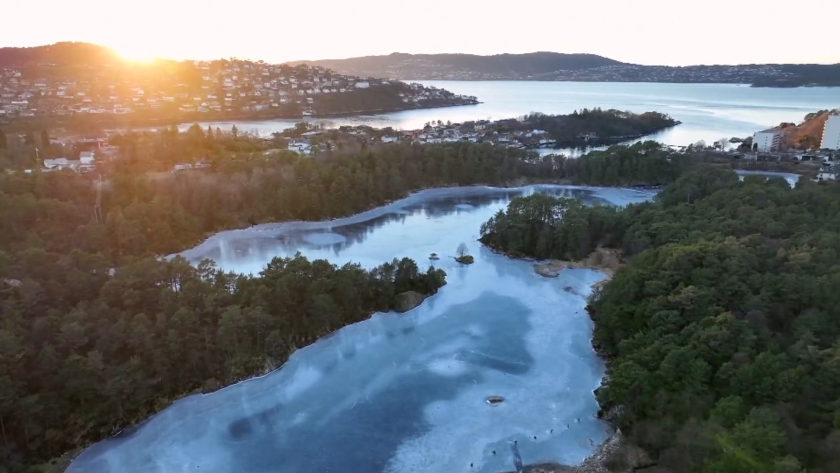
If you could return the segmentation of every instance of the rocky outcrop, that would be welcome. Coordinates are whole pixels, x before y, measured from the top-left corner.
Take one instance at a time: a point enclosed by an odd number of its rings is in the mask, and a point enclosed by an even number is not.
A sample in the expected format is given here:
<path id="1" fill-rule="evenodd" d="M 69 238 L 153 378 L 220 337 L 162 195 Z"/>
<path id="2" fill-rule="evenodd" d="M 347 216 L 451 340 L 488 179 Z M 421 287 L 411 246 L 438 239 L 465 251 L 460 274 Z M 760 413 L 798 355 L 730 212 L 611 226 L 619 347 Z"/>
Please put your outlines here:
<path id="1" fill-rule="evenodd" d="M 10 287 L 17 288 L 21 287 L 23 283 L 19 280 L 15 279 L 4 279 L 3 282 L 6 285 Z"/>
<path id="2" fill-rule="evenodd" d="M 537 274 L 544 277 L 555 278 L 559 276 L 559 272 L 565 267 L 554 263 L 556 262 L 549 262 L 551 263 L 537 264 L 534 265 L 534 269 Z"/>
<path id="3" fill-rule="evenodd" d="M 535 264 L 534 269 L 536 273 L 544 277 L 557 277 L 562 270 L 566 268 L 583 268 L 594 269 L 602 271 L 607 277 L 603 282 L 596 283 L 599 287 L 614 274 L 615 271 L 622 265 L 620 251 L 614 249 L 599 247 L 584 259 L 577 261 L 553 260 L 543 263 Z M 592 289 L 596 289 L 595 284 Z"/>
<path id="4" fill-rule="evenodd" d="M 395 296 L 394 309 L 397 312 L 405 312 L 415 308 L 422 304 L 427 296 L 414 291 L 406 291 Z"/>
<path id="5" fill-rule="evenodd" d="M 627 442 L 619 430 L 615 431 L 605 442 L 600 445 L 596 451 L 579 465 L 575 466 L 568 466 L 556 464 L 542 464 L 526 466 L 522 471 L 526 473 L 631 473 L 657 465 L 646 452 L 640 448 Z"/>

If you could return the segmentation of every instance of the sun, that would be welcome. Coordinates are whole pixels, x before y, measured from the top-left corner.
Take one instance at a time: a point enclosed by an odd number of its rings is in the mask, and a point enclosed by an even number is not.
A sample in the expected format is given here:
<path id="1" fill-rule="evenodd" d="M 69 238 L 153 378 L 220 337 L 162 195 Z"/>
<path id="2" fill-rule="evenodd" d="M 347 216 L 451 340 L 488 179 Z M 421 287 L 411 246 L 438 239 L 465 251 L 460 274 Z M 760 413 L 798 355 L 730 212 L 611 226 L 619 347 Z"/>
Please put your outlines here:
<path id="1" fill-rule="evenodd" d="M 159 56 L 152 45 L 140 41 L 135 44 L 122 44 L 114 48 L 121 57 L 127 61 L 132 62 L 143 62 L 145 63 L 152 62 Z"/>

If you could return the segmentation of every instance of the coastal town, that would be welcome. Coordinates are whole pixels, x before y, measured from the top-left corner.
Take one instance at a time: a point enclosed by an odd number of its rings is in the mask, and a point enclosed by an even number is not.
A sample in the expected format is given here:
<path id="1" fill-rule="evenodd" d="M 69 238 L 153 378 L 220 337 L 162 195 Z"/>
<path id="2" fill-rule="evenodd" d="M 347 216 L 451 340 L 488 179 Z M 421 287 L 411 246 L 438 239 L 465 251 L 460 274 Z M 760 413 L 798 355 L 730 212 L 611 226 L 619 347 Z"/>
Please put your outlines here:
<path id="1" fill-rule="evenodd" d="M 277 65 L 239 60 L 165 62 L 149 65 L 129 65 L 122 63 L 82 65 L 69 69 L 50 64 L 0 68 L 0 122 L 37 117 L 58 119 L 82 116 L 98 118 L 102 121 L 121 116 L 146 120 L 197 119 L 232 117 L 297 117 L 476 104 L 477 97 L 458 95 L 442 89 L 384 79 L 362 78 L 337 73 L 321 67 Z"/>
<path id="2" fill-rule="evenodd" d="M 229 130 L 206 128 L 194 123 L 186 133 L 206 140 L 226 136 L 258 143 L 267 155 L 284 151 L 289 151 L 307 155 L 358 151 L 365 148 L 396 143 L 426 145 L 461 142 L 483 144 L 523 150 L 547 150 L 564 146 L 590 147 L 629 141 L 680 124 L 668 116 L 654 112 L 639 114 L 614 110 L 586 109 L 566 115 L 531 114 L 522 117 L 492 121 L 482 120 L 455 123 L 438 121 L 426 123 L 422 129 L 402 130 L 364 126 L 344 126 L 329 128 L 324 123 L 302 122 L 291 128 L 273 133 L 269 136 L 260 136 L 234 127 Z M 32 148 L 36 159 L 43 163 L 43 172 L 70 169 L 82 172 L 93 170 L 97 161 L 117 159 L 126 152 L 118 146 L 121 137 L 128 133 L 124 131 L 92 133 L 81 136 L 59 129 L 53 131 L 54 137 L 45 129 L 37 139 L 32 133 L 13 133 L 2 137 L 7 146 L 12 141 L 12 148 L 22 152 Z M 144 134 L 179 134 L 177 127 L 171 126 L 140 132 Z M 172 170 L 176 172 L 194 168 L 191 162 L 176 163 Z"/>
<path id="3" fill-rule="evenodd" d="M 244 129 L 221 130 L 196 124 L 181 133 L 204 137 L 236 136 L 257 146 L 267 158 L 288 152 L 306 156 L 339 155 L 377 147 L 396 145 L 429 145 L 451 143 L 470 143 L 540 152 L 534 155 L 562 154 L 566 147 L 597 149 L 613 144 L 634 142 L 653 132 L 678 124 L 669 117 L 653 113 L 639 115 L 611 110 L 596 110 L 566 115 L 546 115 L 538 114 L 502 120 L 477 120 L 460 123 L 429 121 L 420 129 L 373 128 L 365 125 L 330 127 L 324 122 L 300 122 L 296 126 L 264 136 Z M 735 161 L 813 163 L 818 172 L 815 179 L 835 181 L 840 174 L 836 153 L 840 147 L 840 114 L 815 114 L 819 121 L 819 147 L 802 148 L 789 145 L 796 132 L 807 126 L 808 120 L 799 126 L 782 126 L 760 131 L 746 138 L 723 139 L 711 144 L 700 142 L 685 146 L 670 146 L 673 151 L 683 153 L 703 150 L 720 153 Z M 113 132 L 50 138 L 45 131 L 39 140 L 30 134 L 8 134 L 3 137 L 6 143 L 50 143 L 35 149 L 42 172 L 67 170 L 88 172 L 121 158 L 125 153 L 120 144 L 126 132 Z M 617 119 L 635 124 L 637 133 L 617 135 L 603 133 L 603 120 Z M 205 168 L 212 165 L 209 159 L 200 158 L 173 164 L 170 170 L 174 173 Z M 138 132 L 142 134 L 179 133 L 174 126 Z M 654 125 L 646 124 L 650 119 L 660 120 Z M 576 130 L 574 135 L 569 134 L 569 129 Z"/>

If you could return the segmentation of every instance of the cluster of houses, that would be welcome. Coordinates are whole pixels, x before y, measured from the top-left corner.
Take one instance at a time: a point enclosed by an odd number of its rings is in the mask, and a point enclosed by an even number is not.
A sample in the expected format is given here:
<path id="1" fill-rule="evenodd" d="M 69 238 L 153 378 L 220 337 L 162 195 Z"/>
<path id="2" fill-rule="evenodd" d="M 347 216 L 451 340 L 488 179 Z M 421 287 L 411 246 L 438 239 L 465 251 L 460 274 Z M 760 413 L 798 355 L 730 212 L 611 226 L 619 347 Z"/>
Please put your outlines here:
<path id="1" fill-rule="evenodd" d="M 79 154 L 79 159 L 72 160 L 62 157 L 43 160 L 44 167 L 44 171 L 48 171 L 68 169 L 82 171 L 93 170 L 95 159 L 94 152 L 90 151 L 84 151 Z"/>
<path id="2" fill-rule="evenodd" d="M 400 98 L 406 106 L 422 106 L 424 102 L 445 100 L 476 104 L 475 98 L 456 95 L 442 89 L 380 79 L 365 79 L 339 74 L 321 67 L 278 65 L 235 60 L 181 62 L 177 67 L 160 67 L 159 74 L 149 74 L 131 64 L 111 64 L 103 66 L 89 66 L 91 70 L 76 77 L 52 77 L 49 65 L 19 69 L 0 69 L 0 117 L 59 116 L 77 114 L 130 114 L 146 112 L 150 117 L 155 115 L 246 114 L 276 110 L 305 116 L 315 114 L 320 98 L 334 94 L 349 94 L 378 87 L 391 86 L 397 89 Z"/>
<path id="3" fill-rule="evenodd" d="M 552 148 L 556 143 L 545 130 L 498 131 L 495 126 L 502 122 L 493 122 L 484 120 L 460 123 L 429 123 L 421 129 L 396 131 L 389 129 L 376 129 L 365 126 L 350 127 L 345 125 L 337 130 L 316 130 L 304 133 L 301 136 L 289 139 L 287 149 L 304 154 L 309 154 L 320 149 L 335 149 L 339 141 L 350 139 L 370 145 L 393 143 L 397 142 L 425 144 L 464 142 L 483 143 L 520 149 Z M 317 145 L 312 144 L 315 137 L 317 137 Z"/>

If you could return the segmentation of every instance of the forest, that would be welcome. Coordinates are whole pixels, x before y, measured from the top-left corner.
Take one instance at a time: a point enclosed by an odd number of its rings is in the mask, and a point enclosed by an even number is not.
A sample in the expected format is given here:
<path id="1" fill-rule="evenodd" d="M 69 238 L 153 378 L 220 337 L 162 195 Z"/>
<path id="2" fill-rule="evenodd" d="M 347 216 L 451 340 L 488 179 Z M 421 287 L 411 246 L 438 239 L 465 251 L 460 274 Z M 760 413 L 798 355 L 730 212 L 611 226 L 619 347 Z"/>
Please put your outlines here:
<path id="1" fill-rule="evenodd" d="M 613 109 L 605 110 L 595 108 L 576 111 L 567 115 L 551 115 L 536 113 L 526 115 L 522 121 L 505 120 L 500 122 L 515 130 L 526 130 L 539 129 L 547 131 L 550 137 L 556 141 L 558 147 L 612 144 L 648 135 L 681 124 L 669 116 L 658 112 L 649 112 L 638 114 Z"/>
<path id="2" fill-rule="evenodd" d="M 555 157 L 542 158 L 514 149 L 462 143 L 428 146 L 384 146 L 358 153 L 338 153 L 312 159 L 285 152 L 266 155 L 258 142 L 244 135 L 194 128 L 188 132 L 132 133 L 112 140 L 121 151 L 101 183 L 91 175 L 70 172 L 0 173 L 0 374 L 0 456 L 8 471 L 41 471 L 33 466 L 77 449 L 142 420 L 185 394 L 212 390 L 280 366 L 291 352 L 334 330 L 394 307 L 396 296 L 409 290 L 431 295 L 446 281 L 443 271 L 419 268 L 411 259 L 396 260 L 369 271 L 352 264 L 338 268 L 325 261 L 308 261 L 304 258 L 275 259 L 256 277 L 226 273 L 205 262 L 193 267 L 184 260 L 158 258 L 191 247 L 216 231 L 270 221 L 319 220 L 352 214 L 405 196 L 411 191 L 434 186 L 486 184 L 511 185 L 534 181 L 571 180 L 586 182 L 667 182 L 677 176 L 666 160 L 669 152 L 652 143 L 616 148 L 578 160 Z M 206 161 L 208 167 L 177 173 L 157 171 L 178 162 Z M 622 166 L 624 177 L 613 167 Z"/>
<path id="3" fill-rule="evenodd" d="M 801 180 L 794 190 L 782 179 L 751 176 L 741 183 L 733 172 L 702 165 L 686 172 L 650 202 L 619 209 L 583 206 L 576 202 L 544 196 L 517 199 L 482 226 L 482 241 L 516 255 L 577 259 L 600 246 L 622 249 L 627 264 L 606 284 L 592 295 L 589 309 L 595 325 L 593 344 L 609 361 L 607 377 L 596 393 L 604 414 L 631 440 L 657 457 L 660 466 L 679 473 L 826 473 L 840 471 L 840 319 L 835 315 L 840 299 L 840 187 Z"/>
<path id="4" fill-rule="evenodd" d="M 410 290 L 429 295 L 445 282 L 443 272 L 422 270 L 409 260 L 394 261 L 369 271 L 353 266 L 336 268 L 326 262 L 297 258 L 272 262 L 259 278 L 225 273 L 205 264 L 194 267 L 179 259 L 168 261 L 158 258 L 192 247 L 216 231 L 273 221 L 322 220 L 349 215 L 396 200 L 422 188 L 479 184 L 507 186 L 536 182 L 560 182 L 599 185 L 651 185 L 671 182 L 706 158 L 676 154 L 654 142 L 614 147 L 573 160 L 562 156 L 542 156 L 510 148 L 464 143 L 417 146 L 396 144 L 349 152 L 334 152 L 312 158 L 286 152 L 266 152 L 264 142 L 242 133 L 192 127 L 188 132 L 128 133 L 112 140 L 120 152 L 114 161 L 103 165 L 104 179 L 68 171 L 0 174 L 0 359 L 0 459 L 30 466 L 79 448 L 135 423 L 187 393 L 213 389 L 281 365 L 291 351 L 326 333 L 394 306 L 394 296 Z M 167 171 L 177 162 L 203 163 L 207 166 L 176 173 Z"/>

